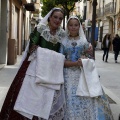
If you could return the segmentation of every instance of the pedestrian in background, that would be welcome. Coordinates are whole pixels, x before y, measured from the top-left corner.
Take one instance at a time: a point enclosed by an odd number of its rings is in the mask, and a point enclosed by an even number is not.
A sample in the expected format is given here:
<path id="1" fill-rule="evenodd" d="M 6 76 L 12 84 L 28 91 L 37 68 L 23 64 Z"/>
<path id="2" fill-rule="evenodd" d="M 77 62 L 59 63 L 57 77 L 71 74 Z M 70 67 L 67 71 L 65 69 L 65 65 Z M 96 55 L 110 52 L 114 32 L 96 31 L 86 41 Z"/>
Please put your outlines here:
<path id="1" fill-rule="evenodd" d="M 104 51 L 102 60 L 104 61 L 105 59 L 105 62 L 108 62 L 109 48 L 110 50 L 111 43 L 110 34 L 106 34 L 103 39 L 102 43 L 102 47 L 103 51 Z"/>
<path id="2" fill-rule="evenodd" d="M 120 38 L 118 34 L 116 34 L 115 37 L 112 42 L 113 46 L 114 56 L 115 63 L 117 63 L 117 59 L 119 54 L 120 48 Z"/>

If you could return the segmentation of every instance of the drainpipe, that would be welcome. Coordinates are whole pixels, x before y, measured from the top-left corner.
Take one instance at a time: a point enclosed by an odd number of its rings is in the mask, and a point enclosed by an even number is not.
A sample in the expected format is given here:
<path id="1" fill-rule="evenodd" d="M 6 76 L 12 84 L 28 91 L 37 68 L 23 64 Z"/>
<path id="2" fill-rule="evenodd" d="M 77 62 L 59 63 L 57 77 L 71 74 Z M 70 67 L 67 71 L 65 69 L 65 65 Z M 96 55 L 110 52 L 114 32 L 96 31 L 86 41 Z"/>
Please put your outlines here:
<path id="1" fill-rule="evenodd" d="M 103 17 L 105 12 L 104 7 L 104 0 L 103 1 Z"/>
<path id="2" fill-rule="evenodd" d="M 83 20 L 85 21 L 86 20 L 86 16 L 87 4 L 87 0 L 84 0 L 84 13 Z"/>
<path id="3" fill-rule="evenodd" d="M 114 26 L 114 32 L 113 32 L 115 35 L 115 16 L 116 12 L 115 7 L 115 3 L 114 2 L 116 1 L 113 0 L 113 5 L 114 17 L 114 22 L 113 20 L 114 24 L 113 22 Z"/>
<path id="4" fill-rule="evenodd" d="M 113 11 L 115 6 L 114 5 L 114 0 L 113 1 Z"/>

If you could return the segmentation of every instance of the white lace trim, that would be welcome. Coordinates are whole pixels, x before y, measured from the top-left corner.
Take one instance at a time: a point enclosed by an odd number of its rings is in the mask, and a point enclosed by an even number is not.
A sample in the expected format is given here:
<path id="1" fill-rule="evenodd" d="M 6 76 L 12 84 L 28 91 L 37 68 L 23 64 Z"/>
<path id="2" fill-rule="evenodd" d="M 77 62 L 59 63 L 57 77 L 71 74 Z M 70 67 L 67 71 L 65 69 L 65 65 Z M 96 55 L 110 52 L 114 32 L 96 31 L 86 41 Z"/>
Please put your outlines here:
<path id="1" fill-rule="evenodd" d="M 55 35 L 51 35 L 50 32 L 49 26 L 44 24 L 38 24 L 37 29 L 37 30 L 46 41 L 49 41 L 53 43 L 54 44 L 58 43 L 57 42 L 61 43 L 62 40 L 65 36 L 65 32 L 60 26 L 59 28 L 56 32 L 56 34 Z"/>
<path id="2" fill-rule="evenodd" d="M 90 44 L 86 41 L 84 39 L 82 36 L 79 36 L 79 38 L 75 40 L 73 39 L 69 39 L 68 35 L 67 38 L 66 36 L 62 42 L 63 45 L 66 46 L 72 46 L 72 44 L 70 43 L 76 42 L 77 44 L 77 46 L 82 45 L 86 45 Z"/>

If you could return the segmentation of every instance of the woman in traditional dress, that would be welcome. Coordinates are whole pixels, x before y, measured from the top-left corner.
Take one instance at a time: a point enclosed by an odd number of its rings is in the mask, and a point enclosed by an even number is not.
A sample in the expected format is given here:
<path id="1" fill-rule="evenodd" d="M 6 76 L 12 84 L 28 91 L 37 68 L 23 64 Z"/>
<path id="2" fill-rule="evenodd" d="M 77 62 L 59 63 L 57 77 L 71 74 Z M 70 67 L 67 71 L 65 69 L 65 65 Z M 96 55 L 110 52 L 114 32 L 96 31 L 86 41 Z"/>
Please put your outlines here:
<path id="1" fill-rule="evenodd" d="M 65 39 L 63 41 L 60 50 L 61 53 L 65 55 L 66 61 L 65 60 L 64 77 L 65 82 L 64 84 L 65 94 L 65 98 L 66 104 L 64 120 L 113 120 L 113 118 L 109 104 L 109 103 L 105 94 L 101 95 L 97 97 L 80 96 L 76 95 L 77 88 L 79 83 L 79 79 L 81 74 L 81 69 L 79 68 L 83 66 L 81 59 L 81 58 L 85 57 L 85 55 L 90 58 L 93 57 L 87 53 L 86 52 L 88 48 L 89 44 L 86 39 L 82 28 L 80 22 L 78 18 L 74 16 L 71 16 L 68 20 L 66 29 L 67 35 Z"/>
<path id="2" fill-rule="evenodd" d="M 30 63 L 28 60 L 28 58 L 33 51 L 39 46 L 43 48 L 47 48 L 54 51 L 58 52 L 59 50 L 60 45 L 61 41 L 65 34 L 64 30 L 60 27 L 62 21 L 64 17 L 64 13 L 63 13 L 62 9 L 58 8 L 53 8 L 41 21 L 35 29 L 30 35 L 30 42 L 26 49 L 25 54 L 24 54 L 21 66 L 16 75 L 10 87 L 8 92 L 1 110 L 0 116 L 0 120 L 29 120 L 28 118 L 21 115 L 13 109 L 19 92 L 23 83 L 26 71 Z M 49 117 L 50 120 L 62 120 L 64 115 L 64 108 L 63 110 L 64 104 L 64 96 L 62 86 L 60 90 L 55 92 L 52 109 L 51 110 Z M 34 115 L 33 120 L 43 119 L 35 116 Z M 62 96 L 62 100 L 61 98 Z M 28 94 L 29 96 L 29 93 Z"/>

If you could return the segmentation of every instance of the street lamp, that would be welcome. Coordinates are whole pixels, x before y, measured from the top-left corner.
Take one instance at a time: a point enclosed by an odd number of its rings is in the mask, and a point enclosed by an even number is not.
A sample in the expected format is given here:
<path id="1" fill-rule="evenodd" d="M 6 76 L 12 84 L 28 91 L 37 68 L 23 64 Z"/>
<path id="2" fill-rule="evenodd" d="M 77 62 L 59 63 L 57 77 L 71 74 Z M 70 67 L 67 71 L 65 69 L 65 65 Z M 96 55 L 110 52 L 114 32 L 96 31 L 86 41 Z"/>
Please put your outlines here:
<path id="1" fill-rule="evenodd" d="M 95 59 L 95 34 L 96 20 L 96 12 L 97 0 L 93 0 L 93 6 L 92 19 L 92 26 L 91 39 L 92 44 L 93 48 L 93 55 Z"/>

